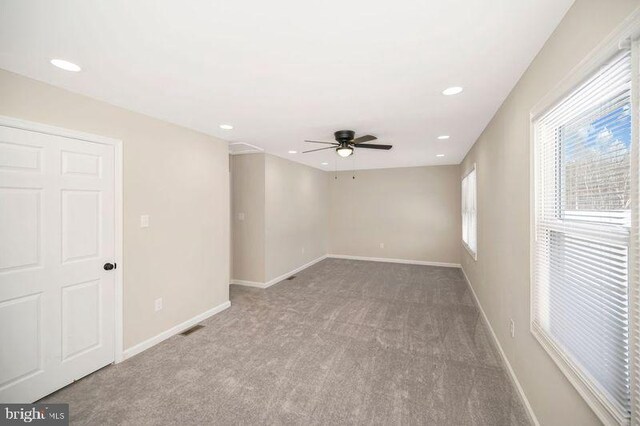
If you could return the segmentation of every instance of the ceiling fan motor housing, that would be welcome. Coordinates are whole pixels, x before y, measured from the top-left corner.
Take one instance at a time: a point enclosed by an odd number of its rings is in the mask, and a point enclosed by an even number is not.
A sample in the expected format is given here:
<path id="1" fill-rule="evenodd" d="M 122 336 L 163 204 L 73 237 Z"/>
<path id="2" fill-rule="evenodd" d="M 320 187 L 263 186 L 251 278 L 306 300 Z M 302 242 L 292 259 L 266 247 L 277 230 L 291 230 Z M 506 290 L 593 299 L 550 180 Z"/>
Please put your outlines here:
<path id="1" fill-rule="evenodd" d="M 354 139 L 355 135 L 355 132 L 351 130 L 339 130 L 334 133 L 335 140 L 339 142 L 339 143 L 344 144 L 349 142 Z"/>

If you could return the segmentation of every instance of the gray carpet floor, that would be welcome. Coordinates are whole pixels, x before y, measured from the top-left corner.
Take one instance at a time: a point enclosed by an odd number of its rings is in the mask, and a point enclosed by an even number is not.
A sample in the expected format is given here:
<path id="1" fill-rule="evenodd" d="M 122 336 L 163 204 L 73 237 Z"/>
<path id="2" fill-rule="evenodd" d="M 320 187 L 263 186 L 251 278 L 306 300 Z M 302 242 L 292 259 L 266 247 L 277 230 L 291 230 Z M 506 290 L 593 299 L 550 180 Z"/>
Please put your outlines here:
<path id="1" fill-rule="evenodd" d="M 206 326 L 188 336 L 176 336 L 126 361 L 103 369 L 45 398 L 42 402 L 69 402 L 72 424 L 184 425 L 195 424 L 416 424 L 439 425 L 529 425 L 529 420 L 502 364 L 460 269 L 333 259 L 327 259 L 297 274 L 294 280 L 281 282 L 265 290 L 231 285 L 231 308 L 201 323 Z"/>

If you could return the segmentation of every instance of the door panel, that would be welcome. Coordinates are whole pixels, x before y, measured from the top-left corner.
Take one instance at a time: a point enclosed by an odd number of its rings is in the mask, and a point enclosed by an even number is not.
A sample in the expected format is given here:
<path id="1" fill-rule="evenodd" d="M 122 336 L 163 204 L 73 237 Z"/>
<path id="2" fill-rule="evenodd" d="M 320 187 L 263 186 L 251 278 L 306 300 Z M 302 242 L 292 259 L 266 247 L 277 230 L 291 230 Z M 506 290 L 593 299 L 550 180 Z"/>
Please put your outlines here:
<path id="1" fill-rule="evenodd" d="M 0 142 L 0 169 L 11 170 L 26 172 L 24 171 L 41 172 L 41 147 L 18 144 L 15 144 L 2 141 L 4 142 Z"/>
<path id="2" fill-rule="evenodd" d="M 82 353 L 95 348 L 101 344 L 100 331 L 101 310 L 100 295 L 100 279 L 62 287 L 62 360 L 66 361 Z"/>
<path id="3" fill-rule="evenodd" d="M 100 177 L 101 163 L 101 157 L 96 155 L 89 154 L 78 152 L 63 151 L 61 155 L 62 161 L 62 175 L 81 175 L 93 177 Z"/>
<path id="4" fill-rule="evenodd" d="M 114 147 L 109 145 L 0 126 L 0 342 L 10 342 L 0 346 L 0 402 L 32 402 L 114 361 L 114 314 L 115 272 L 103 270 L 103 263 L 115 261 Z"/>
<path id="5" fill-rule="evenodd" d="M 101 243 L 100 239 L 101 209 L 101 191 L 62 190 L 62 262 L 65 263 L 99 256 Z"/>
<path id="6" fill-rule="evenodd" d="M 40 372 L 42 368 L 41 337 L 42 320 L 41 318 L 40 293 L 17 298 L 0 303 L 0 342 L 12 342 L 0 351 L 0 365 L 12 367 L 0 369 L 0 388 L 8 387 L 17 382 Z M 14 322 L 15 317 L 25 319 L 17 324 Z"/>
<path id="7" fill-rule="evenodd" d="M 42 240 L 40 231 L 41 227 L 41 201 L 42 195 L 40 189 L 18 188 L 0 188 L 0 203 L 3 215 L 0 221 L 0 261 L 0 272 L 6 272 L 14 270 L 40 266 Z"/>

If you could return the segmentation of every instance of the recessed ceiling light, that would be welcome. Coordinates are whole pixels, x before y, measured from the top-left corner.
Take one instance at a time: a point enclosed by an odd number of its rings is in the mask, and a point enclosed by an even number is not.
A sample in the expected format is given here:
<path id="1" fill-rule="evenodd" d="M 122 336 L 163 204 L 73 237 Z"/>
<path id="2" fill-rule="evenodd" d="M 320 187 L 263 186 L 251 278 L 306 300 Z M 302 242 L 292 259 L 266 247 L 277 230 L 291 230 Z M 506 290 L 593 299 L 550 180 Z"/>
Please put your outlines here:
<path id="1" fill-rule="evenodd" d="M 233 128 L 233 126 L 228 124 L 221 124 L 218 126 L 222 129 L 227 130 L 232 130 Z"/>
<path id="2" fill-rule="evenodd" d="M 320 164 L 325 166 L 330 164 L 327 162 L 323 162 Z"/>
<path id="3" fill-rule="evenodd" d="M 295 150 L 289 150 L 288 153 L 291 154 L 295 154 L 298 152 Z"/>
<path id="4" fill-rule="evenodd" d="M 65 71 L 77 72 L 81 71 L 81 67 L 73 63 L 60 59 L 53 59 L 49 62 L 55 66 L 62 69 L 67 70 Z"/>
<path id="5" fill-rule="evenodd" d="M 441 135 L 436 138 L 440 140 L 445 140 L 450 138 L 450 136 L 448 135 Z"/>
<path id="6" fill-rule="evenodd" d="M 446 155 L 442 154 L 437 154 L 436 157 L 443 157 Z"/>
<path id="7" fill-rule="evenodd" d="M 448 95 L 446 96 L 455 95 L 461 93 L 463 90 L 463 88 L 459 86 L 454 86 L 446 89 L 441 93 L 444 95 Z"/>

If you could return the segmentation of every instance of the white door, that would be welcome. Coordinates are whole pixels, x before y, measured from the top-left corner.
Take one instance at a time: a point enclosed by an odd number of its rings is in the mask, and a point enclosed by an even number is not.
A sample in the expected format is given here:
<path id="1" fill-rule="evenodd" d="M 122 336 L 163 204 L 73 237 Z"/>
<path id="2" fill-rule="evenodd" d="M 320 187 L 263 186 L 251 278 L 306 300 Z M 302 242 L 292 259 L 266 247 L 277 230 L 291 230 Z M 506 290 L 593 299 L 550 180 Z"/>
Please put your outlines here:
<path id="1" fill-rule="evenodd" d="M 105 264 L 114 262 L 115 233 L 114 184 L 114 146 L 8 127 L 0 126 L 0 402 L 32 402 L 114 361 L 114 305 L 115 273 L 104 269 Z"/>

